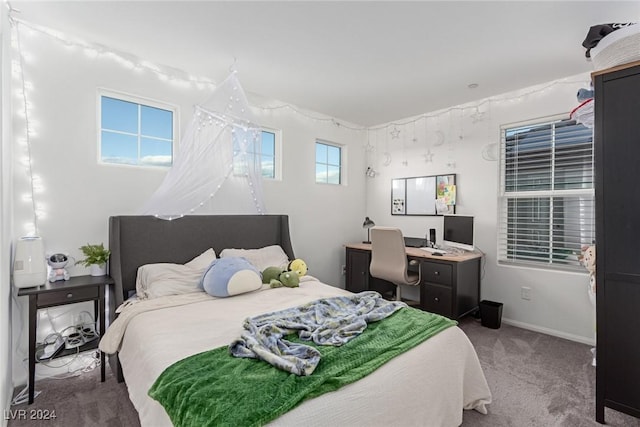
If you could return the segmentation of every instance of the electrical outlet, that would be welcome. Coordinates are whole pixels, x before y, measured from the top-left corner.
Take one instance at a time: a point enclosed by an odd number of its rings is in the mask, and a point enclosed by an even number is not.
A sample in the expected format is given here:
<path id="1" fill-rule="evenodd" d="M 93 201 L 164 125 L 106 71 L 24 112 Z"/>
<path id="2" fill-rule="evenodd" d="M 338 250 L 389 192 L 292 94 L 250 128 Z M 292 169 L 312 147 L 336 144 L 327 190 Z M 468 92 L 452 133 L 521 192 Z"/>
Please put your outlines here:
<path id="1" fill-rule="evenodd" d="M 525 300 L 531 300 L 531 289 L 532 288 L 523 286 L 522 288 L 521 286 L 521 298 Z"/>
<path id="2" fill-rule="evenodd" d="M 342 275 L 346 275 L 346 265 L 342 265 L 341 267 L 341 271 Z"/>

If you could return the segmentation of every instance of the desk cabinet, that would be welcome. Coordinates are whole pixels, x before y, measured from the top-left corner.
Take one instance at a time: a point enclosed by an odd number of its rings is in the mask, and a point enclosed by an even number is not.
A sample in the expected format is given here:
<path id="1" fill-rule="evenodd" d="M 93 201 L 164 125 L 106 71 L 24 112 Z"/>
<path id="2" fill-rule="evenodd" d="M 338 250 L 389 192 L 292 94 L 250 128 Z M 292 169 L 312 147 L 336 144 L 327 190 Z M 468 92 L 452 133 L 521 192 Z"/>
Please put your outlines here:
<path id="1" fill-rule="evenodd" d="M 366 251 L 348 248 L 346 252 L 346 289 L 351 292 L 358 293 L 369 289 L 369 282 L 370 278 L 369 271 L 369 266 L 371 258 L 371 254 L 370 251 Z"/>
<path id="2" fill-rule="evenodd" d="M 477 256 L 466 256 L 458 260 L 432 256 L 425 252 L 419 256 L 408 253 L 409 259 L 418 261 L 421 275 L 420 292 L 420 307 L 424 310 L 443 315 L 452 319 L 456 319 L 477 310 L 479 306 L 480 280 L 480 264 L 481 258 Z M 395 285 L 380 279 L 374 278 L 369 274 L 369 267 L 371 259 L 371 253 L 369 246 L 357 245 L 363 247 L 346 247 L 346 289 L 352 292 L 360 292 L 366 290 L 375 290 L 384 295 L 391 294 L 395 291 Z"/>
<path id="3" fill-rule="evenodd" d="M 395 292 L 395 285 L 380 279 L 372 277 L 369 273 L 369 268 L 371 260 L 371 251 L 351 248 L 347 248 L 346 255 L 346 290 L 356 293 L 368 290 L 373 290 L 379 292 L 385 297 L 391 297 Z"/>
<path id="4" fill-rule="evenodd" d="M 465 261 L 421 261 L 420 265 L 421 273 L 421 309 L 443 315 L 452 319 L 456 319 L 475 311 L 479 308 L 480 257 Z"/>

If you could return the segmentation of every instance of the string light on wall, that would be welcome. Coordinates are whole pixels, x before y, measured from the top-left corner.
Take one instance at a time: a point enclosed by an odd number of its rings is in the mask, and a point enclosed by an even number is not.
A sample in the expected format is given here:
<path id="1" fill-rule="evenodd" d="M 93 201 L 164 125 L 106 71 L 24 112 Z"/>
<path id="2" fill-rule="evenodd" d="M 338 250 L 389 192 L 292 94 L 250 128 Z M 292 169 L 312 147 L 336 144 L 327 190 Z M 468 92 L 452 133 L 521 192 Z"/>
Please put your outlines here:
<path id="1" fill-rule="evenodd" d="M 279 103 L 275 105 L 250 105 L 251 111 L 264 113 L 282 110 L 294 113 L 321 124 L 326 124 L 359 132 L 366 130 L 370 131 L 385 130 L 390 132 L 392 139 L 398 139 L 408 125 L 413 125 L 420 120 L 425 121 L 429 118 L 439 118 L 453 112 L 460 112 L 460 129 L 457 136 L 460 141 L 464 139 L 465 131 L 463 120 L 468 117 L 473 124 L 483 121 L 492 104 L 504 104 L 517 103 L 532 95 L 541 95 L 549 89 L 559 85 L 583 85 L 585 79 L 561 79 L 544 85 L 521 91 L 513 95 L 486 98 L 478 102 L 456 106 L 398 121 L 368 127 L 353 125 L 341 122 L 334 118 L 310 112 L 288 103 Z M 87 57 L 93 58 L 102 57 L 110 59 L 118 63 L 126 69 L 139 73 L 145 72 L 154 75 L 160 80 L 179 87 L 192 87 L 200 90 L 217 88 L 217 84 L 210 79 L 196 76 L 179 69 L 153 63 L 130 54 L 117 51 L 96 43 L 90 43 L 74 37 L 70 37 L 62 32 L 22 20 L 17 19 L 10 12 L 10 20 L 15 28 L 22 27 L 32 33 L 36 33 L 50 37 L 57 41 L 67 48 L 82 50 Z M 433 147 L 444 143 L 444 134 L 440 125 L 433 130 L 436 138 Z M 391 155 L 388 146 L 384 156 L 385 167 L 391 163 Z M 425 162 L 432 161 L 426 157 L 430 152 L 425 152 Z M 473 110 L 473 114 L 465 115 L 467 110 Z M 23 89 L 29 90 L 27 81 Z M 11 68 L 20 68 L 14 63 Z M 23 57 L 28 56 L 22 52 Z"/>
<path id="2" fill-rule="evenodd" d="M 193 75 L 183 70 L 163 65 L 159 65 L 127 53 L 116 51 L 106 46 L 95 43 L 90 43 L 75 37 L 71 37 L 59 31 L 13 17 L 14 24 L 27 28 L 30 32 L 37 33 L 50 37 L 70 49 L 81 49 L 87 57 L 92 58 L 104 57 L 115 61 L 126 69 L 138 72 L 147 72 L 153 74 L 161 81 L 180 87 L 187 88 L 192 87 L 200 90 L 207 89 L 214 89 L 218 86 L 213 80 Z M 367 127 L 350 125 L 339 121 L 335 118 L 313 114 L 291 104 L 281 103 L 277 105 L 258 106 L 250 105 L 251 110 L 265 112 L 285 109 L 311 120 L 355 131 L 364 131 Z"/>
<path id="3" fill-rule="evenodd" d="M 388 136 L 386 132 L 385 133 L 385 151 L 383 154 L 384 157 L 383 164 L 385 167 L 390 165 L 392 161 L 392 158 L 389 149 L 389 145 Z"/>
<path id="4" fill-rule="evenodd" d="M 367 142 L 364 148 L 366 153 L 371 153 L 375 151 L 375 145 L 372 145 L 371 142 L 370 138 L 371 136 L 371 132 L 369 131 L 367 131 Z"/>
<path id="5" fill-rule="evenodd" d="M 18 146 L 22 147 L 26 152 L 24 156 L 20 159 L 20 163 L 25 167 L 28 180 L 29 194 L 23 196 L 22 200 L 31 204 L 32 222 L 24 223 L 24 229 L 26 236 L 39 236 L 39 219 L 44 218 L 46 211 L 42 203 L 38 203 L 35 194 L 44 192 L 44 186 L 41 178 L 34 173 L 32 138 L 38 135 L 34 127 L 36 121 L 32 119 L 33 106 L 28 100 L 27 93 L 34 88 L 32 83 L 26 81 L 24 67 L 27 55 L 23 54 L 20 31 L 11 13 L 15 11 L 15 9 L 10 8 L 9 21 L 12 27 L 11 36 L 11 44 L 14 50 L 17 51 L 17 59 L 12 60 L 12 75 L 18 82 L 16 94 L 22 107 L 17 111 L 18 116 L 24 120 L 24 137 L 17 137 Z"/>
<path id="6" fill-rule="evenodd" d="M 115 61 L 126 69 L 154 73 L 161 81 L 182 86 L 190 84 L 205 85 L 218 89 L 210 80 L 195 78 L 178 70 L 167 67 L 161 67 L 135 57 L 110 50 L 105 47 L 67 38 L 62 33 L 25 23 L 24 21 L 13 20 L 12 24 L 15 32 L 18 36 L 14 44 L 20 62 L 13 63 L 14 74 L 24 79 L 24 61 L 27 56 L 21 46 L 19 35 L 24 28 L 34 33 L 48 36 L 61 43 L 66 50 L 80 48 L 89 57 L 103 57 Z M 219 133 L 227 125 L 232 139 L 237 138 L 237 143 L 241 148 L 233 158 L 224 174 L 222 181 L 226 180 L 233 171 L 233 160 L 242 158 L 246 165 L 246 151 L 250 139 L 254 141 L 259 139 L 259 134 L 254 131 L 252 139 L 248 137 L 250 123 L 246 120 L 239 119 L 246 110 L 244 92 L 240 103 L 240 92 L 236 84 L 225 102 L 220 106 L 224 113 L 220 115 L 204 110 L 200 114 L 211 124 L 216 124 Z M 26 99 L 27 88 L 32 88 L 29 84 L 23 81 L 24 112 L 26 131 L 25 145 L 28 149 L 25 157 L 31 184 L 31 197 L 25 198 L 24 201 L 31 201 L 34 218 L 31 234 L 37 234 L 37 221 L 45 216 L 45 205 L 36 202 L 35 194 L 43 187 L 38 176 L 33 173 L 31 146 L 31 140 L 35 132 L 30 113 L 30 105 Z M 248 182 L 246 187 L 258 213 L 263 214 L 262 198 L 257 193 L 254 172 L 243 176 Z M 171 219 L 183 216 L 189 208 L 171 209 L 175 214 L 156 214 L 161 217 Z M 219 184 L 214 191 L 205 193 L 211 198 L 220 187 Z M 190 153 L 190 157 L 198 157 L 204 153 L 200 152 Z M 192 211 L 204 206 L 204 202 L 198 202 Z M 198 197 L 194 191 L 189 197 Z M 176 161 L 170 171 L 175 169 Z M 198 130 L 202 130 L 202 121 Z M 255 124 L 251 129 L 258 128 Z M 211 185 L 208 181 L 204 185 Z"/>
<path id="7" fill-rule="evenodd" d="M 457 138 L 454 138 L 454 114 L 455 110 L 449 111 L 449 138 L 447 138 L 447 158 L 446 167 L 450 169 L 455 168 L 455 157 L 454 159 L 455 148 L 454 144 L 459 142 L 460 135 L 459 133 Z M 458 111 L 462 115 L 463 109 L 459 109 Z"/>
<path id="8" fill-rule="evenodd" d="M 480 122 L 484 120 L 484 115 L 485 117 L 486 112 L 480 111 L 476 106 L 475 111 L 475 112 L 470 115 L 473 124 L 479 123 Z"/>
<path id="9" fill-rule="evenodd" d="M 406 133 L 403 133 L 402 142 L 402 154 L 403 158 L 402 165 L 406 167 L 407 165 L 408 167 L 407 151 L 405 137 Z"/>
<path id="10" fill-rule="evenodd" d="M 367 127 L 359 126 L 347 125 L 331 117 L 325 116 L 321 116 L 307 112 L 291 104 L 282 103 L 277 105 L 269 106 L 270 105 L 262 106 L 256 106 L 252 105 L 251 108 L 255 111 L 260 111 L 265 112 L 283 110 L 288 110 L 316 122 L 326 124 L 331 124 L 335 126 L 355 131 L 364 131 L 368 129 Z"/>
<path id="11" fill-rule="evenodd" d="M 133 55 L 116 51 L 106 46 L 95 43 L 90 43 L 75 37 L 73 38 L 59 31 L 14 17 L 13 18 L 16 28 L 21 26 L 27 29 L 32 33 L 38 33 L 49 37 L 57 41 L 69 49 L 81 49 L 87 57 L 91 58 L 104 57 L 108 58 L 118 63 L 126 69 L 140 71 L 145 71 L 156 75 L 159 80 L 172 83 L 179 85 L 202 85 L 211 88 L 215 88 L 214 82 L 209 79 L 192 76 L 184 71 L 176 68 L 165 66 L 161 66 L 139 58 Z"/>
<path id="12" fill-rule="evenodd" d="M 432 162 L 433 156 L 430 149 L 429 145 L 428 136 L 428 118 L 424 117 L 424 140 L 425 150 L 422 156 L 425 162 L 427 163 Z"/>
<path id="13" fill-rule="evenodd" d="M 482 154 L 482 158 L 487 161 L 497 161 L 499 157 L 499 143 L 489 143 L 483 147 Z M 485 121 L 486 133 L 486 141 L 493 141 L 497 139 L 493 132 L 494 127 L 493 129 L 491 117 L 488 113 L 489 111 L 488 109 L 481 113 L 482 115 L 482 120 Z"/>
<path id="14" fill-rule="evenodd" d="M 402 121 L 396 121 L 369 127 L 372 131 L 389 129 L 401 131 L 399 128 L 403 128 L 420 120 L 432 118 L 436 118 L 438 122 L 436 133 L 437 139 L 435 145 L 441 145 L 444 141 L 444 135 L 441 130 L 440 121 L 441 118 L 454 112 L 472 109 L 475 111 L 470 116 L 473 123 L 484 121 L 490 109 L 491 104 L 502 104 L 519 103 L 528 98 L 535 95 L 539 96 L 553 88 L 559 86 L 584 86 L 584 79 L 565 78 L 553 81 L 546 84 L 519 91 L 515 94 L 511 95 L 501 95 L 485 98 L 480 101 L 451 107 L 433 112 L 427 113 L 412 117 Z M 480 109 L 484 107 L 484 112 Z"/>
<path id="15" fill-rule="evenodd" d="M 430 149 L 427 149 L 425 153 L 424 152 L 423 157 L 426 163 L 428 163 L 433 162 L 433 158 L 434 154 L 432 153 Z"/>
<path id="16" fill-rule="evenodd" d="M 395 125 L 391 131 L 390 130 L 390 134 L 392 138 L 393 139 L 398 139 L 401 132 L 400 131 Z"/>

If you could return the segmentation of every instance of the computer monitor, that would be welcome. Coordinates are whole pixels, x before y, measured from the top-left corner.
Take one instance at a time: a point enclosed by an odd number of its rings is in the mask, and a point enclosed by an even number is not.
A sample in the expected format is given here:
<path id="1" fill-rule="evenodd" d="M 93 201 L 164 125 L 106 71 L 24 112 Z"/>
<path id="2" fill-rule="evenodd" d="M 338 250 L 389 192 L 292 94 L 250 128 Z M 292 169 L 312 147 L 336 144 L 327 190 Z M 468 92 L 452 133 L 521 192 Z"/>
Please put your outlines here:
<path id="1" fill-rule="evenodd" d="M 474 220 L 474 216 L 454 215 L 444 215 L 443 230 L 443 245 L 462 249 L 470 251 L 474 251 L 474 229 L 473 224 Z"/>

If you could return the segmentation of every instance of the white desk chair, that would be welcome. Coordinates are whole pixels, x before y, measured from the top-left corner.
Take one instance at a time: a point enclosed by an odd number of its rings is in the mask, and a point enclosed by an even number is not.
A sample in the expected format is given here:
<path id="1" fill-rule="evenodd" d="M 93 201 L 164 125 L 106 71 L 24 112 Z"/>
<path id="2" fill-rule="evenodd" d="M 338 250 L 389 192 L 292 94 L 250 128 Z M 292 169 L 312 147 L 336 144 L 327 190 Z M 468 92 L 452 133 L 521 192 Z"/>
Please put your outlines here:
<path id="1" fill-rule="evenodd" d="M 371 228 L 371 242 L 372 246 L 371 255 L 370 272 L 371 276 L 391 282 L 396 286 L 396 300 L 401 301 L 401 286 L 405 285 L 412 286 L 420 285 L 420 274 L 408 270 L 409 263 L 407 257 L 404 238 L 400 229 L 389 227 L 375 227 Z"/>

